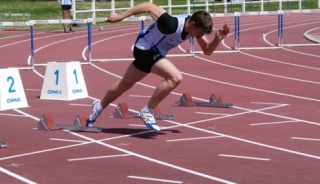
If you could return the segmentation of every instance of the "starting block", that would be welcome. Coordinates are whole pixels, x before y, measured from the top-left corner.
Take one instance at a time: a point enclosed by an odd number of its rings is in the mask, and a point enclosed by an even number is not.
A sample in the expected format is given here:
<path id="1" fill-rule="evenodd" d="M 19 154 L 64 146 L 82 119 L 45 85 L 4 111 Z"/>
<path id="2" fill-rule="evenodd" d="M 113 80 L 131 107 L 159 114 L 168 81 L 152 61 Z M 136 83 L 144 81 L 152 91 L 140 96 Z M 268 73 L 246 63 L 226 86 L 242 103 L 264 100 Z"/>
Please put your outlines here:
<path id="1" fill-rule="evenodd" d="M 128 119 L 129 118 L 139 118 L 141 117 L 139 113 L 129 112 L 129 109 L 127 104 L 125 103 L 119 103 L 116 108 L 115 112 L 113 113 L 113 117 L 116 118 Z M 161 114 L 161 112 L 159 108 L 156 108 L 155 111 L 155 116 L 154 114 L 155 119 L 166 120 L 172 120 L 174 119 L 174 115 L 169 115 Z"/>
<path id="2" fill-rule="evenodd" d="M 37 129 L 39 130 L 50 131 L 62 129 L 67 130 L 73 131 L 90 132 L 101 132 L 103 128 L 99 127 L 87 127 L 86 124 L 86 118 L 83 117 L 78 115 L 76 117 L 73 125 L 57 124 L 54 123 L 53 118 L 50 114 L 43 114 L 39 121 Z"/>
<path id="3" fill-rule="evenodd" d="M 223 103 L 223 102 L 220 96 L 212 94 L 210 97 L 208 102 L 202 101 L 193 101 L 192 97 L 190 93 L 186 92 L 181 97 L 179 101 L 176 101 L 176 105 L 178 106 L 189 107 L 200 106 L 211 107 L 228 108 L 232 108 L 233 106 L 233 104 L 231 103 Z"/>
<path id="4" fill-rule="evenodd" d="M 7 142 L 2 142 L 1 140 L 0 144 L 0 148 L 6 148 L 7 146 Z"/>

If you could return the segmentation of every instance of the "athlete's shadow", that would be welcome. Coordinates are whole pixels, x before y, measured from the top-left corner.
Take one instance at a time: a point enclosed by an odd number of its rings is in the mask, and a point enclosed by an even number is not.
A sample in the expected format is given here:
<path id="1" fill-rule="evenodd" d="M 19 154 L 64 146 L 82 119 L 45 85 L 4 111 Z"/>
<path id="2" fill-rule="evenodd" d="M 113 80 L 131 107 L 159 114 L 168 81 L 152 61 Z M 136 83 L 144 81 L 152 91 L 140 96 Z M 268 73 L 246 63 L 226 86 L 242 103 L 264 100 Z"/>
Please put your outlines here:
<path id="1" fill-rule="evenodd" d="M 160 131 L 155 131 L 144 129 L 138 129 L 120 128 L 110 128 L 108 129 L 102 129 L 102 132 L 105 133 L 115 134 L 128 135 L 132 137 L 140 138 L 145 139 L 154 139 L 158 136 L 161 135 L 165 135 L 167 131 L 174 133 L 181 133 L 181 132 L 177 130 L 173 130 L 167 129 Z"/>

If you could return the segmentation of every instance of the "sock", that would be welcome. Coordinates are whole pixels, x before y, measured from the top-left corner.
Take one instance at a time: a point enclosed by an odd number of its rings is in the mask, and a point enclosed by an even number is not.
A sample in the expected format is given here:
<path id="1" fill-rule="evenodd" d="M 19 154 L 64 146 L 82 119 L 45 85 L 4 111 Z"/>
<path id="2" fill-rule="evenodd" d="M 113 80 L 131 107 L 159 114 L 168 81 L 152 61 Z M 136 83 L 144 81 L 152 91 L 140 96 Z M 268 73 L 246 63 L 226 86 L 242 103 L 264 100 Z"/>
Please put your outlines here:
<path id="1" fill-rule="evenodd" d="M 142 109 L 143 112 L 148 112 L 154 114 L 155 114 L 154 109 L 149 108 L 146 104 Z"/>
<path id="2" fill-rule="evenodd" d="M 101 101 L 100 101 L 96 104 L 95 108 L 99 111 L 102 111 L 103 109 L 101 105 Z"/>

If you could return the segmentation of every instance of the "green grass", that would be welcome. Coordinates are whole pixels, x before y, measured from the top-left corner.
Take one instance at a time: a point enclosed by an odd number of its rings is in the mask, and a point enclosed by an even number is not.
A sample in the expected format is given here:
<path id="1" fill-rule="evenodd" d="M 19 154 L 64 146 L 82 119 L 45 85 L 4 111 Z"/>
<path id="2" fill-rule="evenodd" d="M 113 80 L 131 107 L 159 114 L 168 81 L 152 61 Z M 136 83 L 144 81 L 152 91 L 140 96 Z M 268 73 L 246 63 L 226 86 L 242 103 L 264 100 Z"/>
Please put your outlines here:
<path id="1" fill-rule="evenodd" d="M 0 0 L 0 22 L 4 21 L 3 13 L 26 13 L 30 14 L 30 20 L 58 19 L 62 19 L 61 10 L 61 5 L 55 0 Z M 209 9 L 209 13 L 223 13 L 224 9 L 222 5 L 217 5 L 223 0 L 215 0 L 215 5 L 211 2 Z M 303 0 L 302 5 L 302 9 L 317 9 L 317 4 L 318 0 Z M 282 7 L 284 10 L 289 9 L 298 9 L 298 2 L 291 2 L 283 0 Z M 246 3 L 246 11 L 260 11 L 260 3 L 256 3 L 254 0 L 252 3 Z M 91 2 L 87 1 L 85 2 L 80 2 L 76 3 L 77 10 L 86 10 L 91 9 Z M 115 8 L 124 7 L 130 7 L 130 0 L 115 0 Z M 267 10 L 274 11 L 278 10 L 279 3 L 264 3 L 264 10 L 267 11 Z M 62 25 L 36 25 L 35 29 L 61 29 Z M 111 3 L 109 2 L 99 3 L 101 2 L 96 2 L 96 9 L 111 9 Z M 237 12 L 241 11 L 241 5 L 235 4 L 232 6 L 228 6 L 228 12 Z M 7 17 L 6 21 L 10 22 L 15 21 L 26 21 L 26 17 Z M 172 8 L 173 14 L 187 13 L 186 8 Z M 83 19 L 91 17 L 91 13 L 82 13 L 77 15 L 77 19 Z M 153 2 L 159 5 L 163 6 L 167 6 L 167 0 L 153 0 Z M 173 0 L 172 3 L 178 5 L 185 4 L 187 0 Z M 106 17 L 108 14 L 108 12 L 97 12 L 97 17 Z M 196 7 L 191 8 L 191 12 L 199 10 L 203 10 L 205 7 Z M 133 4 L 138 4 L 147 0 L 135 0 Z M 197 5 L 198 4 L 204 4 L 199 2 L 194 2 L 191 0 L 191 4 Z"/>

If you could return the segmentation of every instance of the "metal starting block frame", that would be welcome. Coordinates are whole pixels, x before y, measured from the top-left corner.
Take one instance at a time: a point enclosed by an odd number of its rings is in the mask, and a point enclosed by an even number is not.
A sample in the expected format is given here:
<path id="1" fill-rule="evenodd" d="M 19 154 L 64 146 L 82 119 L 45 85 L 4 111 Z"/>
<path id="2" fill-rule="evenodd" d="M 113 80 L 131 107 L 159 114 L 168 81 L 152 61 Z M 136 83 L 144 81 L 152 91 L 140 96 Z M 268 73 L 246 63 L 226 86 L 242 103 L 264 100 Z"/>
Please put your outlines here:
<path id="1" fill-rule="evenodd" d="M 56 130 L 61 130 L 61 129 L 73 131 L 86 132 L 101 132 L 103 128 L 99 127 L 87 127 L 86 124 L 86 119 L 84 116 L 80 116 L 78 115 L 75 117 L 74 124 L 72 125 L 59 124 L 55 124 L 53 118 L 51 114 L 43 114 L 39 121 L 38 125 L 37 130 L 51 131 Z"/>
<path id="2" fill-rule="evenodd" d="M 232 108 L 233 106 L 233 104 L 231 103 L 223 103 L 222 99 L 220 96 L 213 94 L 210 97 L 208 102 L 202 101 L 193 101 L 191 94 L 189 92 L 185 92 L 181 97 L 179 101 L 176 101 L 175 105 L 177 106 L 190 107 L 199 106 L 210 107 L 227 108 Z"/>
<path id="3" fill-rule="evenodd" d="M 139 113 L 130 112 L 127 104 L 125 103 L 119 103 L 116 108 L 113 114 L 113 117 L 116 118 L 128 119 L 131 118 L 139 118 L 141 117 Z M 161 112 L 159 108 L 155 108 L 155 113 L 154 117 L 155 119 L 166 120 L 172 120 L 174 119 L 174 115 L 171 115 L 161 114 Z"/>
<path id="4" fill-rule="evenodd" d="M 7 142 L 0 141 L 0 148 L 6 148 L 7 146 Z"/>

